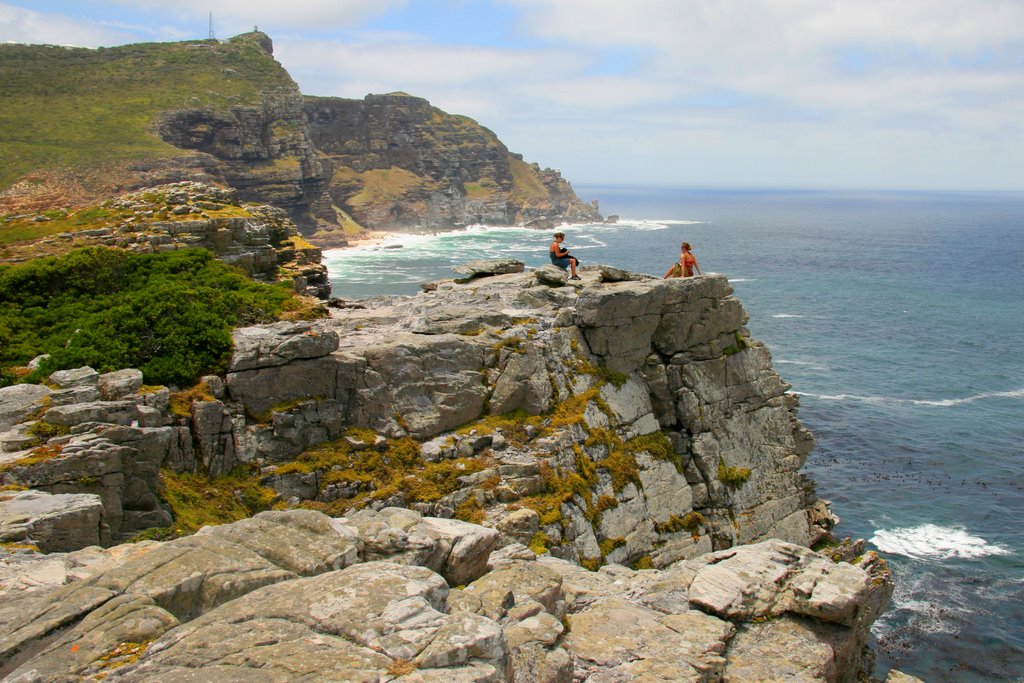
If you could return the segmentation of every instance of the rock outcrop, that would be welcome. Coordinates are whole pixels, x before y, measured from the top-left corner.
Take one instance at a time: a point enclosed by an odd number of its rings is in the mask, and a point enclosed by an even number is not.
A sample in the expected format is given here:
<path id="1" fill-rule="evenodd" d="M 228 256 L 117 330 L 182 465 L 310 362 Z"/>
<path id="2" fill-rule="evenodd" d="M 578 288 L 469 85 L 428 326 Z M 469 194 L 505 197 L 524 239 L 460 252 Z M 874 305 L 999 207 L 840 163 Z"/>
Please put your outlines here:
<path id="1" fill-rule="evenodd" d="M 708 555 L 661 570 L 634 571 L 614 564 L 593 573 L 563 560 L 540 558 L 521 546 L 513 552 L 491 553 L 495 532 L 473 525 L 423 517 L 405 509 L 390 508 L 334 519 L 312 511 L 268 512 L 232 525 L 207 528 L 189 538 L 46 557 L 0 552 L 0 675 L 11 681 L 109 680 L 287 681 L 382 680 L 437 681 L 759 681 L 763 680 L 856 681 L 868 626 L 888 601 L 892 586 L 884 566 L 868 558 L 858 566 L 833 562 L 799 546 L 775 540 Z"/>
<path id="2" fill-rule="evenodd" d="M 0 481 L 54 493 L 96 493 L 104 503 L 104 544 L 149 526 L 169 526 L 169 509 L 159 501 L 158 469 L 223 475 L 240 465 L 261 466 L 262 483 L 292 505 L 327 505 L 336 511 L 401 504 L 432 516 L 478 519 L 502 532 L 502 544 L 516 541 L 595 568 L 604 562 L 659 567 L 712 551 L 774 537 L 807 546 L 824 536 L 835 521 L 799 471 L 814 442 L 795 417 L 798 402 L 772 368 L 766 348 L 749 337 L 742 308 L 722 275 L 663 282 L 593 265 L 576 287 L 542 285 L 541 269 L 443 283 L 415 297 L 382 298 L 364 308 L 335 310 L 329 320 L 255 326 L 236 330 L 234 357 L 225 378 L 205 378 L 206 397 L 192 400 L 186 418 L 170 414 L 168 389 L 110 392 L 108 376 L 84 373 L 73 386 L 47 396 L 29 397 L 8 389 L 15 407 L 0 412 L 23 416 L 0 439 L 5 446 Z M 371 429 L 372 438 L 350 435 Z"/>
<path id="3" fill-rule="evenodd" d="M 598 681 L 653 680 L 733 681 L 778 679 L 853 681 L 858 675 L 870 624 L 885 607 L 893 588 L 884 562 L 869 551 L 849 563 L 808 550 L 836 521 L 799 471 L 814 441 L 796 419 L 797 401 L 773 370 L 767 350 L 749 336 L 744 312 L 723 275 L 663 281 L 594 264 L 570 285 L 506 263 L 479 263 L 460 269 L 471 278 L 439 282 L 414 297 L 383 297 L 332 312 L 331 319 L 237 329 L 231 369 L 184 393 L 143 386 L 133 370 L 100 374 L 88 368 L 54 373 L 44 391 L 1 389 L 0 486 L 32 490 L 2 494 L 11 502 L 84 493 L 91 535 L 56 533 L 82 518 L 14 507 L 0 513 L 11 542 L 0 553 L 0 674 L 12 680 L 336 680 Z M 180 524 L 162 495 L 160 472 L 202 473 L 211 488 L 223 474 L 243 499 L 239 472 L 246 472 L 284 508 L 166 542 L 113 545 L 142 529 Z M 81 537 L 111 548 L 81 548 Z M 209 494 L 201 483 L 191 506 Z"/>
<path id="4" fill-rule="evenodd" d="M 57 233 L 41 239 L 7 247 L 0 261 L 16 262 L 81 247 L 94 246 L 115 247 L 141 253 L 164 252 L 187 248 L 203 248 L 212 252 L 221 260 L 239 268 L 255 279 L 263 281 L 291 281 L 300 293 L 325 299 L 330 295 L 331 287 L 321 251 L 300 236 L 297 227 L 284 210 L 267 205 L 241 204 L 238 191 L 195 182 L 179 182 L 151 187 L 124 194 L 97 207 L 53 219 L 63 226 L 70 218 L 80 229 Z"/>
<path id="5" fill-rule="evenodd" d="M 305 110 L 313 143 L 329 163 L 332 172 L 327 188 L 335 203 L 362 225 L 391 230 L 429 230 L 477 223 L 502 225 L 519 224 L 549 225 L 553 221 L 601 221 L 596 205 L 583 204 L 557 171 L 524 162 L 521 155 L 511 153 L 493 133 L 467 117 L 450 115 L 430 105 L 427 100 L 400 93 L 369 95 L 362 100 L 306 97 Z"/>

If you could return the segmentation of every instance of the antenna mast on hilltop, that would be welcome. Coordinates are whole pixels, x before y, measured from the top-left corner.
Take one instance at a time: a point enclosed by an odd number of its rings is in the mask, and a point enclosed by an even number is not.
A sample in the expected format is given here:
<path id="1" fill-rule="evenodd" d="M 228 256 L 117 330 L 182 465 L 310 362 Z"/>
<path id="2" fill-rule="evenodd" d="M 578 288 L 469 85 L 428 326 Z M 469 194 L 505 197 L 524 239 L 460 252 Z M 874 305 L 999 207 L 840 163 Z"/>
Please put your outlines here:
<path id="1" fill-rule="evenodd" d="M 215 39 L 212 10 L 209 14 L 209 39 Z"/>

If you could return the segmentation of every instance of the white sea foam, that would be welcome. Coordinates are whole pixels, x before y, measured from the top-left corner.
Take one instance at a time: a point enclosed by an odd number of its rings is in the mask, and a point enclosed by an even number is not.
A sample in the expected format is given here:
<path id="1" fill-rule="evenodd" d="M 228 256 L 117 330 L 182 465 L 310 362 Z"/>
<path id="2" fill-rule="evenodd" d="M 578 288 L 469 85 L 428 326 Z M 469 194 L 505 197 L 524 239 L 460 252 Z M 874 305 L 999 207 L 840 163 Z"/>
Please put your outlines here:
<path id="1" fill-rule="evenodd" d="M 988 543 L 985 539 L 968 534 L 964 529 L 955 527 L 944 527 L 933 524 L 925 524 L 915 527 L 877 530 L 870 541 L 882 551 L 918 559 L 978 558 L 991 555 L 1010 555 L 1010 551 L 1000 546 Z"/>
<path id="2" fill-rule="evenodd" d="M 985 399 L 992 398 L 1024 398 L 1024 388 L 1019 390 L 996 392 L 987 392 L 967 397 L 955 399 L 935 400 L 914 400 L 909 402 L 918 405 L 952 406 L 966 404 Z"/>
<path id="3" fill-rule="evenodd" d="M 733 283 L 752 282 L 757 280 L 757 278 L 728 278 L 729 282 Z"/>
<path id="4" fill-rule="evenodd" d="M 801 318 L 805 316 L 797 314 L 780 313 L 778 314 L 774 314 L 770 317 L 779 319 L 796 318 Z"/>
<path id="5" fill-rule="evenodd" d="M 855 401 L 883 405 L 913 405 L 943 407 L 949 407 L 967 404 L 982 400 L 996 398 L 1024 398 L 1024 389 L 996 392 L 987 392 L 965 397 L 950 399 L 905 399 L 881 396 L 865 396 L 850 394 L 818 394 L 806 392 L 795 392 L 801 395 L 822 400 L 839 401 Z"/>
<path id="6" fill-rule="evenodd" d="M 774 359 L 772 364 L 781 365 L 792 365 L 806 367 L 820 371 L 828 371 L 828 367 L 818 362 L 797 360 Z"/>

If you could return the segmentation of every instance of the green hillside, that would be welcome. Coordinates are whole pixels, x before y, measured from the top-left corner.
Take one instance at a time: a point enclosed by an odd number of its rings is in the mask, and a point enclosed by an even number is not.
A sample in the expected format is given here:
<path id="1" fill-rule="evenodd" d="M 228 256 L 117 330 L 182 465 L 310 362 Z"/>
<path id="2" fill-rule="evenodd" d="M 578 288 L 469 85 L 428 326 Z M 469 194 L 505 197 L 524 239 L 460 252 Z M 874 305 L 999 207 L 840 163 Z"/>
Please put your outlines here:
<path id="1" fill-rule="evenodd" d="M 52 46 L 0 45 L 0 100 L 3 104 L 0 120 L 0 190 L 35 169 L 59 166 L 76 168 L 123 160 L 172 156 L 182 151 L 161 141 L 152 128 L 161 111 L 183 108 L 225 110 L 233 106 L 259 104 L 259 91 L 278 87 L 297 88 L 287 73 L 264 48 L 265 35 L 251 32 L 223 42 L 209 40 L 173 43 L 150 43 L 92 50 Z"/>

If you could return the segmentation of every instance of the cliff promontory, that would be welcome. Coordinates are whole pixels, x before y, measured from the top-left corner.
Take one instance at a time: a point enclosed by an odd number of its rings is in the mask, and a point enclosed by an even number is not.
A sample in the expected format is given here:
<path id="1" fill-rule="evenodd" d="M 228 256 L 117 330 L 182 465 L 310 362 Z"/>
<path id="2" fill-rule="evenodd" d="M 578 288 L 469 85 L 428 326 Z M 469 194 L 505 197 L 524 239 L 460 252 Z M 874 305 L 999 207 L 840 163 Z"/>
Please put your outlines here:
<path id="1" fill-rule="evenodd" d="M 303 234 L 324 245 L 345 244 L 345 235 L 363 229 L 438 229 L 480 221 L 497 224 L 544 220 L 592 220 L 598 217 L 596 207 L 582 203 L 558 173 L 527 163 L 504 147 L 493 134 L 469 119 L 443 113 L 421 99 L 404 96 L 368 96 L 364 101 L 304 97 L 285 69 L 274 60 L 272 42 L 265 34 L 254 32 L 230 39 L 130 45 L 96 49 L 0 44 L 0 92 L 6 104 L 0 126 L 0 215 L 70 209 L 101 202 L 126 191 L 165 183 L 197 181 L 235 188 L 241 200 L 273 205 L 286 211 Z"/>
<path id="2" fill-rule="evenodd" d="M 798 400 L 773 370 L 768 349 L 748 335 L 745 312 L 723 276 L 663 281 L 602 266 L 589 266 L 578 284 L 552 265 L 524 273 L 521 262 L 470 263 L 460 280 L 431 283 L 415 297 L 384 297 L 333 310 L 330 319 L 238 328 L 229 371 L 186 391 L 143 386 L 138 372 L 97 373 L 88 368 L 55 373 L 48 384 L 0 388 L 1 535 L 10 542 L 43 545 L 57 556 L 7 550 L 7 587 L 0 637 L 0 673 L 46 681 L 101 674 L 131 680 L 146 678 L 361 680 L 769 680 L 781 670 L 803 680 L 855 681 L 871 621 L 884 609 L 893 588 L 884 565 L 873 553 L 830 559 L 807 550 L 836 522 L 800 470 L 814 442 L 797 419 Z M 145 536 L 172 540 L 98 549 L 147 529 Z"/>

